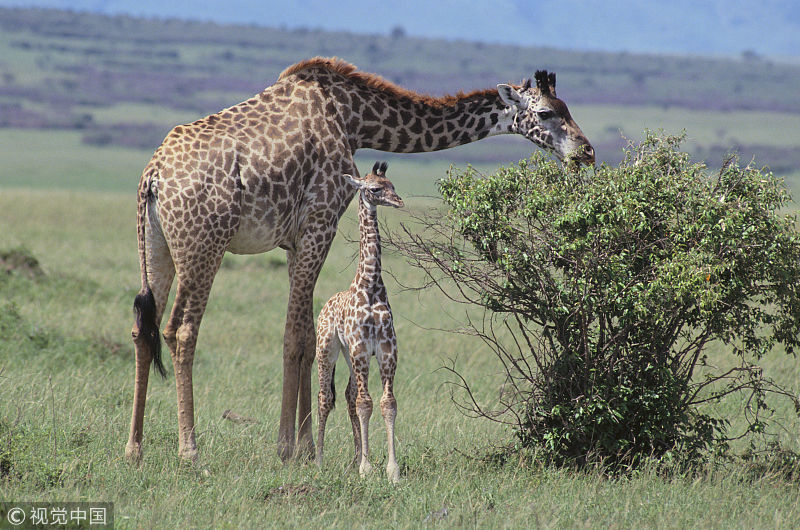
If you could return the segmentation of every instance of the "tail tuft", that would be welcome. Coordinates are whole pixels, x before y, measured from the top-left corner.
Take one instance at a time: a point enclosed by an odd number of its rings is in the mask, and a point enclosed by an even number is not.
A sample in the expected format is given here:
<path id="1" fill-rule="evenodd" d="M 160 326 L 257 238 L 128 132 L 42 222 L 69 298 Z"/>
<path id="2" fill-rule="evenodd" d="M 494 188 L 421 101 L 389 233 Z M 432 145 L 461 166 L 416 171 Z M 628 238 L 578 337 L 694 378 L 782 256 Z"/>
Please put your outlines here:
<path id="1" fill-rule="evenodd" d="M 335 368 L 336 368 L 335 364 L 334 364 L 331 377 L 331 392 L 332 394 L 331 409 L 332 411 L 335 407 L 336 396 L 335 383 Z"/>
<path id="2" fill-rule="evenodd" d="M 156 321 L 156 304 L 152 291 L 147 287 L 145 292 L 137 295 L 134 302 L 134 309 L 136 325 L 141 336 L 145 338 L 152 354 L 154 369 L 165 379 L 167 375 L 161 357 L 161 340 L 157 322 Z"/>

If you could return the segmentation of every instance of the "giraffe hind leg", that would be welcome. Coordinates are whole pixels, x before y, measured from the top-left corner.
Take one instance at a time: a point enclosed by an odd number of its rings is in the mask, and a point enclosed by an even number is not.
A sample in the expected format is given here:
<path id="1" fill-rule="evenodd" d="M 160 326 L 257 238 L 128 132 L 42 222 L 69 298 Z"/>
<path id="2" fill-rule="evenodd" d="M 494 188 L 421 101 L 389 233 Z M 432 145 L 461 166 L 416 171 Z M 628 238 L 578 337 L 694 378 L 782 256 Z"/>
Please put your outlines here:
<path id="1" fill-rule="evenodd" d="M 323 308 L 319 318 L 316 354 L 319 381 L 318 408 L 318 441 L 316 449 L 316 462 L 318 466 L 322 466 L 325 428 L 328 416 L 335 406 L 335 387 L 334 383 L 335 371 L 335 366 L 341 346 L 332 328 L 328 326 L 326 308 Z"/>
<path id="2" fill-rule="evenodd" d="M 157 311 L 155 298 L 149 286 L 143 292 L 138 294 L 134 301 L 135 324 L 133 333 L 135 342 L 143 343 L 144 348 L 148 350 L 155 370 L 160 374 L 162 378 L 166 378 L 166 371 L 163 364 L 161 356 L 161 342 L 159 332 L 159 326 L 156 317 Z"/>
<path id="3" fill-rule="evenodd" d="M 178 409 L 179 439 L 179 455 L 182 459 L 196 461 L 198 452 L 196 442 L 194 412 L 192 370 L 198 333 L 214 277 L 221 262 L 224 250 L 206 255 L 201 265 L 195 264 L 193 268 L 184 263 L 184 270 L 178 270 L 178 284 L 172 311 L 164 333 L 165 340 L 169 346 L 175 374 Z"/>
<path id="4" fill-rule="evenodd" d="M 380 372 L 383 389 L 383 394 L 380 401 L 381 412 L 386 425 L 388 454 L 386 471 L 388 480 L 393 483 L 399 482 L 399 467 L 396 460 L 394 426 L 397 413 L 397 405 L 393 390 L 393 386 L 397 360 L 396 341 L 392 339 L 381 345 L 380 349 L 384 353 L 379 360 Z"/>
<path id="5" fill-rule="evenodd" d="M 148 277 L 148 284 L 136 297 L 134 303 L 134 325 L 132 331 L 132 336 L 135 348 L 135 373 L 133 407 L 130 432 L 125 454 L 128 459 L 136 464 L 142 460 L 143 423 L 150 365 L 164 377 L 165 372 L 161 358 L 161 343 L 159 333 L 159 327 L 174 276 L 174 265 L 167 246 L 160 231 L 153 230 L 152 225 L 148 225 L 146 254 Z"/>
<path id="6" fill-rule="evenodd" d="M 152 291 L 148 288 L 137 296 L 134 303 L 135 322 L 131 333 L 134 342 L 135 352 L 135 372 L 133 406 L 130 431 L 125 453 L 128 460 L 134 463 L 139 463 L 142 458 L 142 449 L 143 423 L 150 366 L 152 361 L 163 377 L 165 372 L 160 359 L 161 344 L 157 324 L 155 320 L 156 311 L 155 302 Z"/>

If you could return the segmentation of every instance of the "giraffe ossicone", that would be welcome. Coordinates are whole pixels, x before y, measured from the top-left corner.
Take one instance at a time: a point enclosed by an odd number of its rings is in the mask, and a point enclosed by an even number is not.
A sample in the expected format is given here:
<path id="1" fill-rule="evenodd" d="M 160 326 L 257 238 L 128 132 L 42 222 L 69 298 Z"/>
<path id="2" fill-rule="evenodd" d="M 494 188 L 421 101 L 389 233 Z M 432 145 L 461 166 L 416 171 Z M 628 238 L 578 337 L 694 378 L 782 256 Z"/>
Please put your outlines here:
<path id="1" fill-rule="evenodd" d="M 314 286 L 333 239 L 340 218 L 356 191 L 344 174 L 358 175 L 352 156 L 359 147 L 394 152 L 419 152 L 446 149 L 498 134 L 520 134 L 563 159 L 594 163 L 592 147 L 555 93 L 555 76 L 538 74 L 535 88 L 531 83 L 434 98 L 405 89 L 335 58 L 313 58 L 287 68 L 273 85 L 248 100 L 170 131 L 145 168 L 138 187 L 137 210 L 138 249 L 141 272 L 141 289 L 134 302 L 136 316 L 132 332 L 136 362 L 132 418 L 126 453 L 132 460 L 140 460 L 149 367 L 162 368 L 158 333 L 173 281 L 177 278 L 175 298 L 163 332 L 175 372 L 178 408 L 179 456 L 196 459 L 192 369 L 197 337 L 211 287 L 225 252 L 253 254 L 279 247 L 286 250 L 290 286 L 283 344 L 283 381 L 278 450 L 283 461 L 300 452 L 311 457 L 315 453 L 311 432 L 311 372 L 316 344 L 312 308 Z"/>

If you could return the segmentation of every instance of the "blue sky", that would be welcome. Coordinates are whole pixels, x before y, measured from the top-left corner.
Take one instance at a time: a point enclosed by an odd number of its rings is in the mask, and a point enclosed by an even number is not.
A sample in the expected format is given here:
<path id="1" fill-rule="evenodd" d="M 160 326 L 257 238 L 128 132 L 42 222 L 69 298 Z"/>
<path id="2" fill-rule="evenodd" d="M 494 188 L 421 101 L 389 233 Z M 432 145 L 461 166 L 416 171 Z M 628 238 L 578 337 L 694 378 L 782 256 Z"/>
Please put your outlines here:
<path id="1" fill-rule="evenodd" d="M 400 25 L 409 36 L 435 37 L 571 49 L 738 56 L 746 50 L 769 56 L 800 58 L 800 8 L 795 0 L 676 0 L 665 1 L 607 0 L 562 0 L 545 2 L 534 0 L 407 0 L 399 2 L 343 0 L 0 0 L 0 6 L 45 6 L 113 14 L 124 13 L 148 17 L 181 18 L 293 28 L 300 27 L 370 33 L 385 33 Z"/>

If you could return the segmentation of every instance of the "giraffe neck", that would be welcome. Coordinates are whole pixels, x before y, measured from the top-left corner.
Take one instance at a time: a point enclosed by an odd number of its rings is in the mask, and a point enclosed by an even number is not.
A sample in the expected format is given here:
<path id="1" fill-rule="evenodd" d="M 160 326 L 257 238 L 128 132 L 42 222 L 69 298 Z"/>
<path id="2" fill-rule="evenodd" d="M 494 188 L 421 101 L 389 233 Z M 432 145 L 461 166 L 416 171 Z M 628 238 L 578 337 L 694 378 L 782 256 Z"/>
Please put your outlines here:
<path id="1" fill-rule="evenodd" d="M 358 148 L 370 148 L 383 151 L 407 153 L 437 151 L 473 142 L 492 135 L 513 133 L 513 124 L 495 89 L 456 99 L 450 104 L 443 104 L 438 100 L 418 100 L 396 96 L 390 93 L 377 91 L 363 87 L 359 87 L 364 94 L 355 93 L 350 99 L 364 98 L 367 102 L 361 105 L 354 103 L 353 116 L 348 125 L 351 147 Z"/>
<path id="2" fill-rule="evenodd" d="M 512 117 L 495 89 L 438 98 L 424 96 L 405 89 L 370 74 L 360 74 L 350 65 L 328 60 L 311 60 L 309 65 L 300 64 L 281 74 L 281 78 L 303 94 L 309 89 L 317 95 L 313 105 L 325 108 L 326 120 L 337 120 L 346 134 L 352 152 L 359 148 L 369 148 L 385 151 L 402 153 L 425 152 L 445 149 L 473 142 L 489 136 L 516 132 Z"/>
<path id="3" fill-rule="evenodd" d="M 376 206 L 368 204 L 364 198 L 363 193 L 359 195 L 359 206 L 358 211 L 360 235 L 359 261 L 355 278 L 353 283 L 359 288 L 372 288 L 382 283 L 381 272 L 381 249 Z"/>

